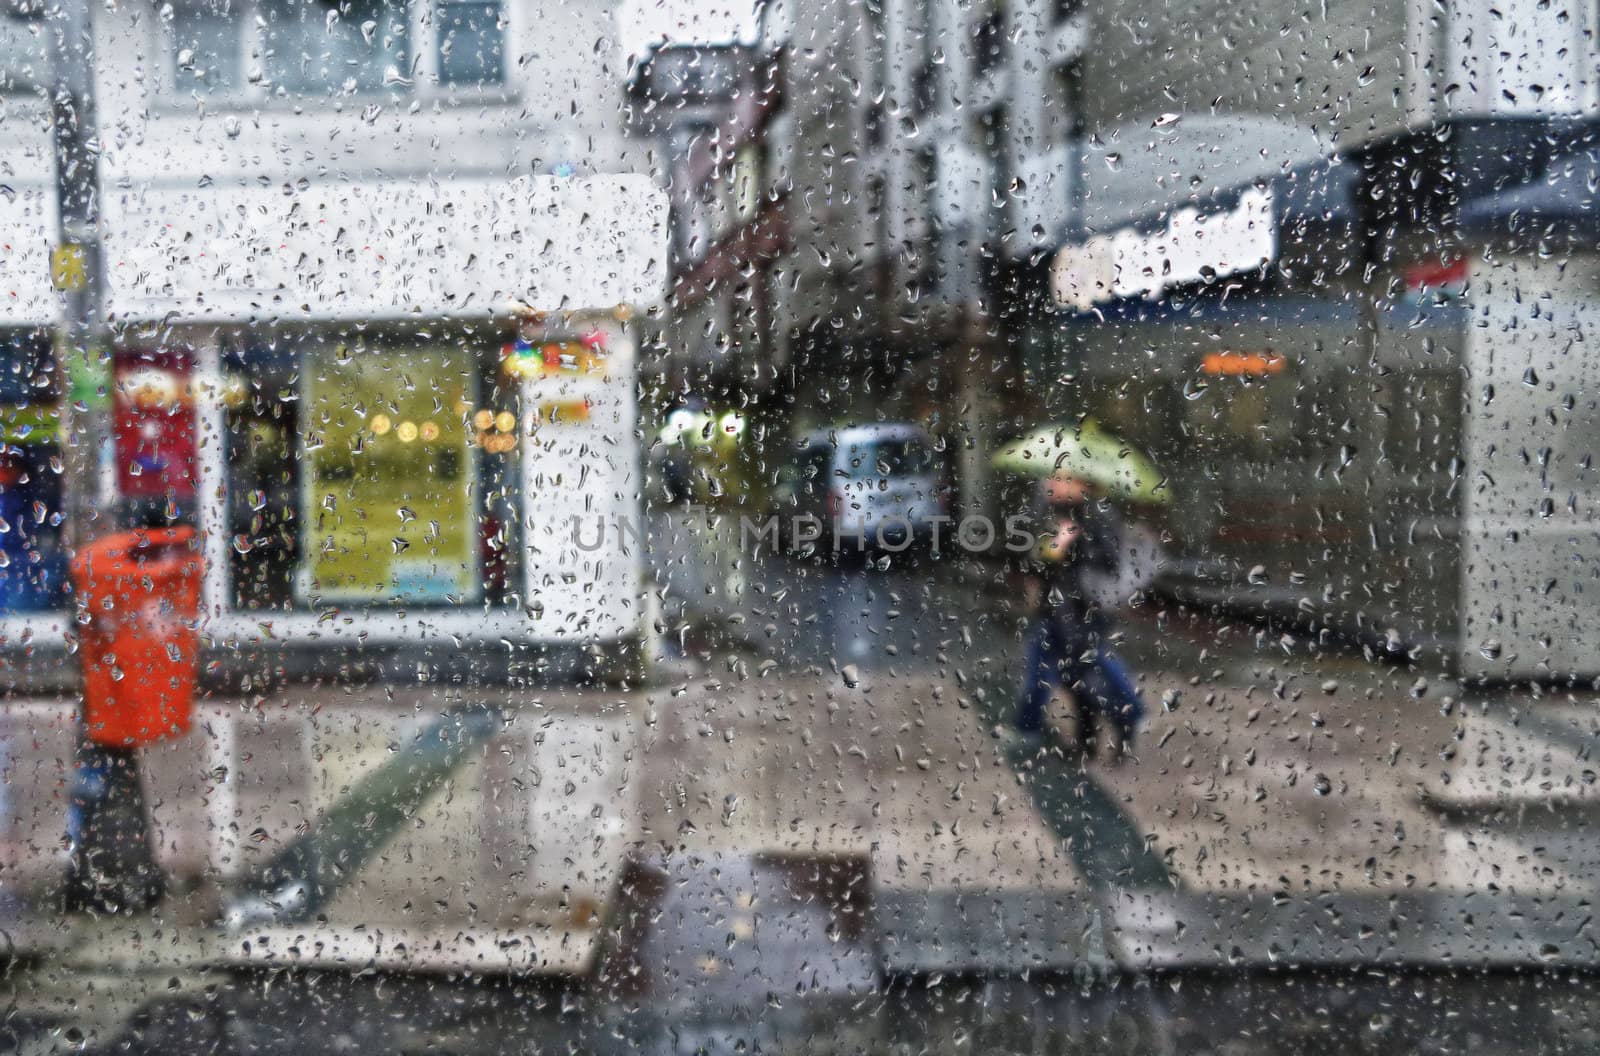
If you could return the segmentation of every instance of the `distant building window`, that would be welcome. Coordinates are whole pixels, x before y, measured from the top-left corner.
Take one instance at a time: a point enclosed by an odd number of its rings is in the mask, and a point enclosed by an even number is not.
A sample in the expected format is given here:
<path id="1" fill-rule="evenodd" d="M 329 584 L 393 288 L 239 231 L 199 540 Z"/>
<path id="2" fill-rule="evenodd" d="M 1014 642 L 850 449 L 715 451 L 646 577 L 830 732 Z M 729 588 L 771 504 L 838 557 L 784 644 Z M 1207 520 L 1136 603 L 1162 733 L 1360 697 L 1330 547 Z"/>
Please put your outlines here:
<path id="1" fill-rule="evenodd" d="M 755 219 L 759 211 L 762 192 L 762 156 L 760 148 L 754 144 L 747 144 L 739 149 L 735 157 L 733 172 L 733 187 L 736 221 L 738 225 L 747 224 Z"/>
<path id="2" fill-rule="evenodd" d="M 1054 115 L 1060 131 L 1060 139 L 1066 141 L 1081 137 L 1086 133 L 1084 78 L 1083 61 L 1079 59 L 1059 67 L 1054 71 L 1055 91 L 1060 103 L 1060 114 Z"/>
<path id="3" fill-rule="evenodd" d="M 48 86 L 48 61 L 45 48 L 48 37 L 26 22 L 16 19 L 0 19 L 0 94 L 39 92 Z"/>
<path id="4" fill-rule="evenodd" d="M 919 115 L 925 114 L 933 109 L 937 88 L 938 66 L 932 58 L 927 58 L 913 75 L 912 93 L 914 110 Z"/>
<path id="5" fill-rule="evenodd" d="M 742 74 L 751 69 L 753 60 L 748 48 L 738 45 L 671 45 L 656 50 L 642 67 L 634 92 L 662 103 L 698 103 L 729 98 L 739 90 Z"/>
<path id="6" fill-rule="evenodd" d="M 1005 13 L 996 5 L 978 26 L 974 43 L 974 61 L 975 73 L 981 77 L 1003 64 L 1006 58 Z"/>
<path id="7" fill-rule="evenodd" d="M 264 76 L 273 86 L 298 95 L 377 90 L 388 82 L 387 73 L 405 70 L 407 63 L 408 14 L 404 0 L 259 0 L 260 13 L 264 23 Z"/>
<path id="8" fill-rule="evenodd" d="M 469 85 L 500 84 L 504 79 L 504 27 L 501 0 L 437 0 L 435 29 L 438 51 L 438 80 L 443 85 Z"/>
<path id="9" fill-rule="evenodd" d="M 250 101 L 277 95 L 299 97 L 407 89 L 410 76 L 410 16 L 407 0 L 176 0 L 164 9 L 171 87 L 180 94 L 201 93 Z"/>
<path id="10" fill-rule="evenodd" d="M 202 4 L 189 7 L 174 17 L 173 40 L 174 80 L 180 87 L 220 94 L 234 94 L 244 89 L 238 16 L 230 12 L 230 4 L 224 2 L 214 5 Z"/>
<path id="11" fill-rule="evenodd" d="M 880 101 L 875 101 L 869 105 L 865 117 L 865 137 L 868 145 L 875 147 L 881 146 L 885 140 L 886 110 L 884 103 Z"/>

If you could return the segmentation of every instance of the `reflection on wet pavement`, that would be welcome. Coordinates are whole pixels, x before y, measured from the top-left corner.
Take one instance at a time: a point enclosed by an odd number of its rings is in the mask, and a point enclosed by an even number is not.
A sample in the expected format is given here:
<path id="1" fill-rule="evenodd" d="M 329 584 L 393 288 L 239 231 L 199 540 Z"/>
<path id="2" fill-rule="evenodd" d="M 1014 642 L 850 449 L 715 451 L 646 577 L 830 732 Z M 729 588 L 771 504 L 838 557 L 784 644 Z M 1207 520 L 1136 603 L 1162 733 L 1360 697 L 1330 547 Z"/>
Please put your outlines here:
<path id="1" fill-rule="evenodd" d="M 1600 1010 L 1577 968 L 1600 956 L 1588 924 L 1596 854 L 1586 832 L 1592 700 L 1482 692 L 1301 637 L 1171 608 L 1124 613 L 1120 646 L 1150 707 L 1135 757 L 1117 768 L 1076 755 L 1061 738 L 1030 745 L 1008 738 L 1020 622 L 1003 577 L 990 568 L 918 561 L 830 566 L 771 558 L 702 593 L 695 621 L 676 616 L 692 667 L 656 690 L 478 695 L 503 713 L 462 758 L 440 741 L 450 777 L 428 791 L 409 745 L 442 729 L 415 693 L 326 711 L 314 692 L 270 721 L 303 724 L 316 775 L 283 761 L 295 738 L 256 743 L 226 706 L 207 716 L 214 735 L 179 772 L 209 776 L 230 765 L 229 796 L 201 800 L 185 788 L 163 789 L 163 852 L 244 876 L 330 825 L 302 823 L 387 771 L 420 779 L 392 841 L 344 854 L 370 856 L 327 910 L 338 919 L 383 921 L 330 956 L 360 973 L 404 964 L 436 974 L 366 978 L 317 974 L 298 934 L 273 935 L 273 959 L 299 966 L 268 978 L 225 958 L 160 961 L 190 929 L 156 943 L 123 935 L 122 970 L 99 977 L 81 954 L 21 971 L 13 1034 L 49 1049 L 72 1037 L 92 1047 L 164 1052 L 185 1029 L 223 1051 L 347 1051 L 350 1047 L 478 1051 L 809 1051 L 1230 1052 L 1585 1048 Z M 312 997 L 343 1030 L 307 1043 L 274 1018 Z M 561 965 L 581 976 L 564 985 L 530 979 Z M 205 809 L 235 818 L 205 841 Z M 84 986 L 117 988 L 88 1015 Z M 176 806 L 203 803 L 196 827 Z M 310 783 L 285 793 L 278 771 Z"/>

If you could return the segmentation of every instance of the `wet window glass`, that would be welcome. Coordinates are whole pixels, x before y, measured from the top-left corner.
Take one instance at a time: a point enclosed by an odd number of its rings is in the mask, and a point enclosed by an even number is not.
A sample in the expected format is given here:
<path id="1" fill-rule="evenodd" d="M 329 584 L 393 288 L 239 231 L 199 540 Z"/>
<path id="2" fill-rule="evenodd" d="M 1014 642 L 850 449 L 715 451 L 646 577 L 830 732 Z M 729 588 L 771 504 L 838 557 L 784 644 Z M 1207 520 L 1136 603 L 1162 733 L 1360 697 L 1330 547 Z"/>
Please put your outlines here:
<path id="1" fill-rule="evenodd" d="M 1594 926 L 1600 689 L 1600 355 L 1600 11 L 1576 0 L 378 0 L 11 0 L 0 5 L 0 1047 L 0 1052 L 1053 1053 L 1592 1052 L 1600 1035 Z"/>
<path id="2" fill-rule="evenodd" d="M 0 23 L 0 79 L 0 93 L 8 94 L 25 93 L 38 95 L 50 81 L 41 52 L 40 37 L 37 29 L 16 21 Z"/>
<path id="3" fill-rule="evenodd" d="M 249 23 L 228 4 L 212 4 L 198 2 L 171 8 L 169 53 L 174 86 L 181 91 L 194 89 L 207 93 L 230 95 L 244 90 L 245 48 L 243 35 Z"/>
<path id="4" fill-rule="evenodd" d="M 909 476 L 927 472 L 932 468 L 932 458 L 922 441 L 915 439 L 882 440 L 851 451 L 851 466 L 856 475 L 873 475 L 885 477 Z"/>

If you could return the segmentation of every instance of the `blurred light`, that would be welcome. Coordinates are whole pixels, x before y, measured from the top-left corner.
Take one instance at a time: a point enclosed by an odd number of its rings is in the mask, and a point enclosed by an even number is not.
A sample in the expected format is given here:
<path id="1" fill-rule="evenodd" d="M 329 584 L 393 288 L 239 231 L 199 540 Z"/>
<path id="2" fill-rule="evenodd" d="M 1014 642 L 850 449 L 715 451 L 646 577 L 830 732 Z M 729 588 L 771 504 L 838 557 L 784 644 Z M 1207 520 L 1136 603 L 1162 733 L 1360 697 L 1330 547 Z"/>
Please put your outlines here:
<path id="1" fill-rule="evenodd" d="M 587 420 L 589 416 L 589 405 L 586 399 L 552 401 L 541 404 L 539 410 L 539 417 L 552 422 L 570 422 Z"/>
<path id="2" fill-rule="evenodd" d="M 231 409 L 236 409 L 248 402 L 250 395 L 249 384 L 243 379 L 234 375 L 229 375 L 224 382 L 222 389 L 222 401 L 225 406 Z"/>
<path id="3" fill-rule="evenodd" d="M 511 411 L 502 411 L 493 417 L 493 425 L 500 433 L 514 433 L 516 426 L 516 417 Z"/>
<path id="4" fill-rule="evenodd" d="M 494 423 L 495 419 L 495 415 L 492 410 L 485 408 L 477 411 L 474 415 L 472 420 L 475 428 L 480 431 L 488 430 Z"/>
<path id="5" fill-rule="evenodd" d="M 421 426 L 419 432 L 421 439 L 425 441 L 434 441 L 439 437 L 440 433 L 439 426 L 434 422 L 430 420 L 424 422 Z"/>
<path id="6" fill-rule="evenodd" d="M 1201 369 L 1203 373 L 1214 376 L 1261 376 L 1281 373 L 1286 365 L 1283 356 L 1270 353 L 1217 352 L 1208 354 L 1202 360 Z"/>
<path id="7" fill-rule="evenodd" d="M 415 440 L 418 435 L 418 429 L 416 425 L 409 421 L 405 421 L 398 426 L 396 433 L 401 442 L 405 443 L 409 443 Z"/>
<path id="8" fill-rule="evenodd" d="M 371 418 L 370 423 L 371 431 L 378 436 L 386 435 L 390 430 L 392 426 L 391 420 L 387 415 L 379 413 Z"/>
<path id="9" fill-rule="evenodd" d="M 119 380 L 118 387 L 130 403 L 137 407 L 147 409 L 165 409 L 187 402 L 191 395 L 186 381 L 170 370 L 153 367 L 142 367 L 128 372 Z"/>
<path id="10" fill-rule="evenodd" d="M 512 377 L 535 378 L 544 375 L 544 366 L 541 350 L 524 340 L 520 339 L 504 346 L 502 351 L 503 367 L 506 374 Z"/>
<path id="11" fill-rule="evenodd" d="M 522 378 L 541 378 L 557 372 L 595 373 L 605 368 L 604 335 L 597 331 L 587 337 L 581 342 L 548 342 L 536 347 L 529 342 L 520 339 L 502 347 L 502 367 L 507 375 Z"/>
<path id="12" fill-rule="evenodd" d="M 678 408 L 670 413 L 658 434 L 659 439 L 665 443 L 674 443 L 684 436 L 699 429 L 704 423 L 704 416 L 687 408 Z"/>

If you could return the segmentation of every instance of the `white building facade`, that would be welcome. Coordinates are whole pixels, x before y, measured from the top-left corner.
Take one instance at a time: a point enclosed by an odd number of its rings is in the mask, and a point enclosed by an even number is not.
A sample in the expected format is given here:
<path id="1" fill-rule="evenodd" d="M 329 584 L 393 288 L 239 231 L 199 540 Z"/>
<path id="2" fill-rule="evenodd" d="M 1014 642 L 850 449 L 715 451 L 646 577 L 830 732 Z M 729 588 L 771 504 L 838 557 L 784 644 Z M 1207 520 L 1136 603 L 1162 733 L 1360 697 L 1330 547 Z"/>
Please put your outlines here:
<path id="1" fill-rule="evenodd" d="M 334 6 L 269 0 L 95 6 L 105 313 L 112 347 L 101 395 L 112 407 L 109 467 L 126 521 L 195 523 L 207 553 L 203 621 L 213 660 L 321 652 L 424 655 L 551 646 L 570 652 L 637 640 L 641 623 L 637 530 L 636 370 L 639 320 L 658 310 L 666 285 L 667 204 L 620 128 L 624 65 L 611 3 L 534 5 L 493 0 L 355 0 Z M 62 299 L 50 283 L 55 207 L 49 116 L 37 86 L 48 84 L 49 37 L 9 22 L 3 45 L 15 56 L 0 109 L 0 154 L 7 239 L 0 251 L 0 321 L 15 348 L 32 347 L 61 321 Z M 47 532 L 7 568 L 17 582 L 0 636 L 36 649 L 65 641 L 67 613 Z M 55 391 L 41 378 L 38 393 L 9 393 L 9 431 L 14 496 L 32 495 Z"/>

